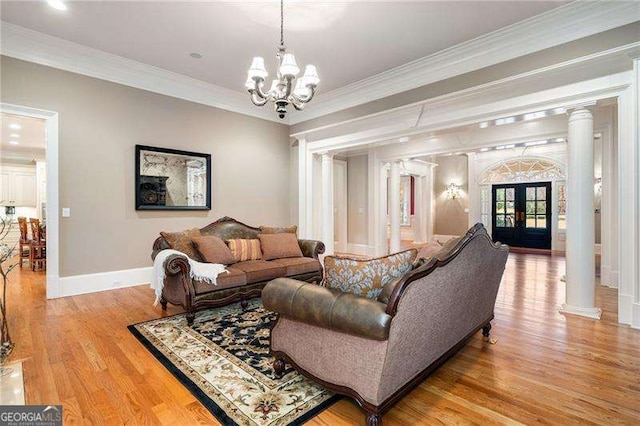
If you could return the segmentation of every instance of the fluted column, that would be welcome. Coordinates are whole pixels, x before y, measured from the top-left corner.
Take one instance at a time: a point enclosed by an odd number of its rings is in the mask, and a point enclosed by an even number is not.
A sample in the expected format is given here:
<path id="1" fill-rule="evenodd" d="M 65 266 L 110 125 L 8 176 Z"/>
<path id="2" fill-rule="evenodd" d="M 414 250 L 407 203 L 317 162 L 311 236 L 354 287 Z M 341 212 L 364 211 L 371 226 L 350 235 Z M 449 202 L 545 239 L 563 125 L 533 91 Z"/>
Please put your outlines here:
<path id="1" fill-rule="evenodd" d="M 424 203 L 424 191 L 423 187 L 424 183 L 424 176 L 414 176 L 415 184 L 415 210 L 413 226 L 413 244 L 419 244 L 426 243 L 426 234 L 425 211 L 427 207 L 426 203 Z"/>
<path id="2" fill-rule="evenodd" d="M 390 252 L 393 253 L 400 251 L 401 245 L 401 238 L 400 217 L 401 213 L 400 206 L 400 169 L 398 161 L 391 162 L 390 174 L 389 193 L 390 237 Z"/>
<path id="3" fill-rule="evenodd" d="M 566 242 L 566 303 L 561 306 L 560 313 L 579 315 L 599 319 L 602 311 L 595 307 L 595 230 L 593 179 L 594 179 L 593 166 L 594 151 L 593 144 L 593 116 L 587 109 L 576 109 L 570 114 L 568 128 L 567 161 L 567 219 Z"/>
<path id="4" fill-rule="evenodd" d="M 333 189 L 334 185 L 333 180 L 333 154 L 329 153 L 322 153 L 322 167 L 321 169 L 322 183 L 322 240 L 325 245 L 325 255 L 330 255 L 334 253 L 334 222 Z"/>

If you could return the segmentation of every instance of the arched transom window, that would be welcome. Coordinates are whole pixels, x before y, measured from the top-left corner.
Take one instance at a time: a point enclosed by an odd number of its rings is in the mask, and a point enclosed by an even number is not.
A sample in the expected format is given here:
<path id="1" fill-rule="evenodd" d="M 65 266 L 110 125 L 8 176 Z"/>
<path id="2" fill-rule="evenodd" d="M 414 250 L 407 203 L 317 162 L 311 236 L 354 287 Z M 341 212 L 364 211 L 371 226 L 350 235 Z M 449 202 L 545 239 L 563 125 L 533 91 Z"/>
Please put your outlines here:
<path id="1" fill-rule="evenodd" d="M 481 183 L 516 182 L 536 181 L 554 179 L 565 179 L 565 172 L 557 165 L 549 161 L 542 159 L 528 158 L 530 159 L 516 159 L 503 162 L 490 168 L 481 174 L 479 181 Z"/>

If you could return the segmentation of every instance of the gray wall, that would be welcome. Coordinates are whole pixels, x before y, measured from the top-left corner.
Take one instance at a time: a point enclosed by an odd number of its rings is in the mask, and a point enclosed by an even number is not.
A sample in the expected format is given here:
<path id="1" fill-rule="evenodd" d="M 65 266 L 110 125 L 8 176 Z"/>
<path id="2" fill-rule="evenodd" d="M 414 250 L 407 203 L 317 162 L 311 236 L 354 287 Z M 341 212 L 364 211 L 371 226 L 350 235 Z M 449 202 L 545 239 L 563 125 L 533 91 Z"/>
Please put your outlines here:
<path id="1" fill-rule="evenodd" d="M 174 231 L 196 226 L 200 227 L 224 215 L 230 216 L 252 225 L 290 225 L 289 127 L 283 125 L 63 71 L 2 56 L 1 71 L 2 102 L 59 112 L 59 146 L 60 206 L 71 208 L 71 218 L 60 218 L 60 276 L 68 276 L 150 266 L 151 246 L 160 230 Z M 212 154 L 212 210 L 201 212 L 136 212 L 134 204 L 134 144 L 143 144 Z"/>
<path id="2" fill-rule="evenodd" d="M 393 108 L 421 101 L 508 77 L 591 54 L 635 42 L 640 39 L 640 21 L 631 24 L 558 46 L 537 52 L 518 58 L 421 87 L 320 117 L 302 122 L 292 126 L 292 133 L 295 133 L 387 110 Z M 588 75 L 589 70 L 585 70 L 585 79 L 597 77 L 597 75 Z M 553 84 L 560 85 L 561 81 L 557 81 Z"/>
<path id="3" fill-rule="evenodd" d="M 347 158 L 348 217 L 348 244 L 368 245 L 368 222 L 367 218 L 368 204 L 368 159 L 367 155 L 351 157 Z"/>
<path id="4" fill-rule="evenodd" d="M 468 208 L 468 159 L 466 155 L 437 156 L 433 161 L 439 165 L 435 169 L 434 183 L 435 209 L 435 214 L 434 233 L 444 235 L 463 235 L 468 229 L 468 214 L 464 210 Z M 460 191 L 461 195 L 455 199 L 451 199 L 446 192 L 448 185 L 453 182 L 460 186 Z"/>

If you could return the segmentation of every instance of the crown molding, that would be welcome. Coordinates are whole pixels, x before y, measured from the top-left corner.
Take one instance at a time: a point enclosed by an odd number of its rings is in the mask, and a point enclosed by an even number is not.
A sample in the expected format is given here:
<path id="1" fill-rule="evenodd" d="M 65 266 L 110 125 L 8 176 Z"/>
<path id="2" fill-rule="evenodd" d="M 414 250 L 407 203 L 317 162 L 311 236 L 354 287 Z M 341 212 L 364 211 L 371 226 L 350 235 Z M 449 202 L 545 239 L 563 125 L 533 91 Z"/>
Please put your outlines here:
<path id="1" fill-rule="evenodd" d="M 317 95 L 311 109 L 290 114 L 289 123 L 295 124 L 423 86 L 539 51 L 583 38 L 640 20 L 640 8 L 637 2 L 597 0 L 599 1 L 576 1 L 433 54 L 324 94 Z"/>
<path id="2" fill-rule="evenodd" d="M 555 83 L 562 81 L 566 84 L 578 83 L 582 81 L 593 81 L 589 75 L 616 75 L 632 68 L 630 57 L 640 51 L 640 41 L 637 42 L 541 68 L 469 88 L 370 114 L 305 130 L 290 134 L 290 138 L 303 138 L 309 143 L 320 141 L 324 142 L 342 138 L 360 132 L 373 133 L 377 127 L 401 127 L 408 123 L 407 128 L 413 128 L 439 117 L 443 114 L 447 115 L 454 111 L 495 101 L 507 99 L 531 92 L 541 92 L 555 87 Z M 470 122 L 487 121 L 498 117 L 488 118 L 481 107 L 476 115 L 469 117 Z M 584 74 L 587 69 L 592 74 Z M 625 80 L 621 85 L 627 85 Z"/>
<path id="3" fill-rule="evenodd" d="M 2 43 L 0 47 L 0 53 L 3 55 L 116 83 L 239 113 L 279 123 L 288 124 L 276 118 L 270 109 L 256 108 L 246 94 L 139 62 L 35 31 L 2 21 L 0 26 Z"/>
<path id="4" fill-rule="evenodd" d="M 636 2 L 598 1 L 576 1 L 417 60 L 316 97 L 308 110 L 290 112 L 287 120 L 279 120 L 269 108 L 256 108 L 244 93 L 232 90 L 199 80 L 5 22 L 2 22 L 0 54 L 124 85 L 239 113 L 283 124 L 295 124 L 426 85 L 605 31 L 640 20 L 640 8 Z"/>

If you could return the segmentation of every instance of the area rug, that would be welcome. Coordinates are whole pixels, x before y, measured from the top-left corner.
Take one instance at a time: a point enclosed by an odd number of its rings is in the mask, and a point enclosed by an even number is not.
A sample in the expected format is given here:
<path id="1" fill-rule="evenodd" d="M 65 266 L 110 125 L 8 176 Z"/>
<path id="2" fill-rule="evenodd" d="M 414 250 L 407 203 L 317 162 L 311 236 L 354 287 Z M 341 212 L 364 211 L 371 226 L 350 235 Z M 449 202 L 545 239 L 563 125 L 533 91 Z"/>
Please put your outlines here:
<path id="1" fill-rule="evenodd" d="M 259 298 L 251 300 L 247 309 L 242 309 L 239 303 L 198 312 L 193 326 L 189 327 L 184 313 L 132 325 L 128 327 L 135 337 L 224 425 L 296 425 L 304 423 L 340 398 L 302 376 L 288 365 L 282 379 L 276 379 L 272 365 L 274 359 L 269 354 L 269 336 L 271 323 L 275 320 L 275 313 L 265 310 Z"/>

